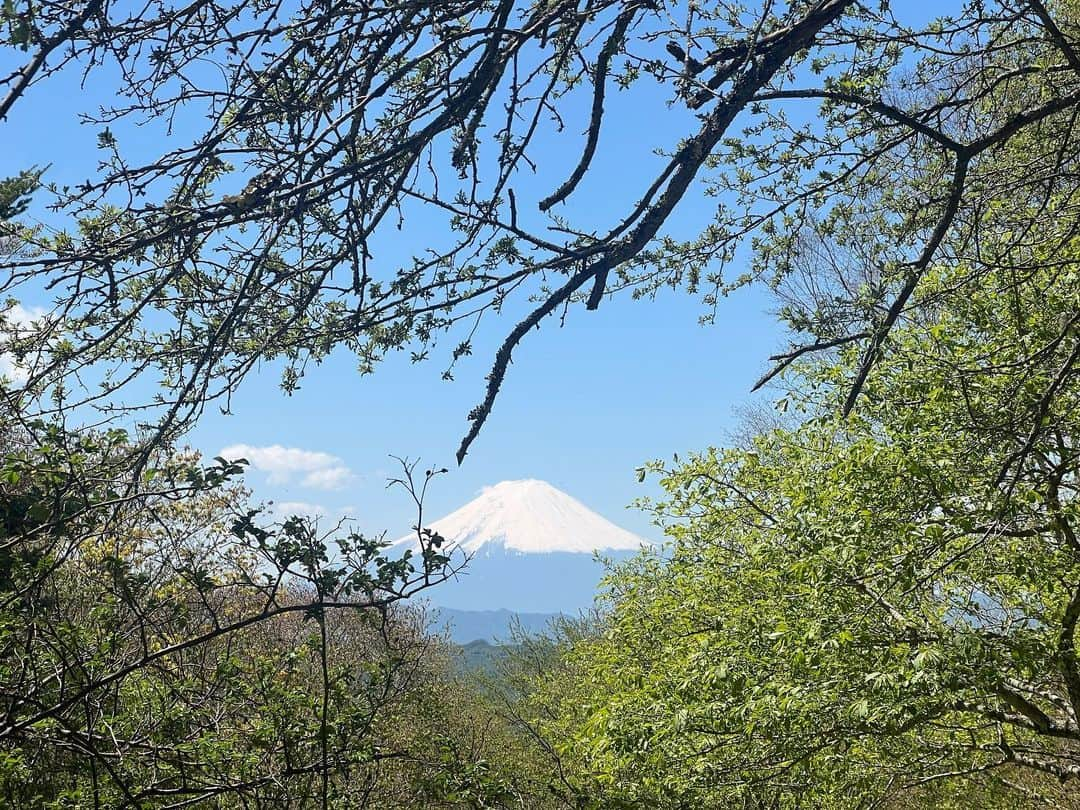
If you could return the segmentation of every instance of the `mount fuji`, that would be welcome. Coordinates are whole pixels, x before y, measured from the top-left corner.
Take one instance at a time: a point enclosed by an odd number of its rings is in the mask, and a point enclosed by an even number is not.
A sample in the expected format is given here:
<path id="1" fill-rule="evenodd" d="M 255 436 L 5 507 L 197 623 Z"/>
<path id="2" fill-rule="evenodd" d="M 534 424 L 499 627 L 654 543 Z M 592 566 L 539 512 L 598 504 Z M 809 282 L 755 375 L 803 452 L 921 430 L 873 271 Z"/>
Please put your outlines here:
<path id="1" fill-rule="evenodd" d="M 431 589 L 426 595 L 435 606 L 459 611 L 498 610 L 533 613 L 573 613 L 590 606 L 605 568 L 595 557 L 617 560 L 633 555 L 647 541 L 619 527 L 546 482 L 537 480 L 506 481 L 483 489 L 477 498 L 445 517 L 424 525 L 446 539 L 443 548 L 454 567 L 466 565 L 450 580 Z M 392 545 L 396 551 L 419 547 L 415 532 Z"/>

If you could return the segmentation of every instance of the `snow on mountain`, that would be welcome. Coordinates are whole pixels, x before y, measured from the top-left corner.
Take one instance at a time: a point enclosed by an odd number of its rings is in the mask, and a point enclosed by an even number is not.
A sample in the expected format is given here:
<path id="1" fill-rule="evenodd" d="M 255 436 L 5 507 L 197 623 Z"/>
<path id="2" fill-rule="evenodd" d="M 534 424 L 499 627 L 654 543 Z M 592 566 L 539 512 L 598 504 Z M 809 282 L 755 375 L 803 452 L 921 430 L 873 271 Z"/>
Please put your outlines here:
<path id="1" fill-rule="evenodd" d="M 423 595 L 437 606 L 462 611 L 488 611 L 501 609 L 531 613 L 573 613 L 591 606 L 605 567 L 594 558 L 593 551 L 615 561 L 631 557 L 647 541 L 617 526 L 546 482 L 536 480 L 508 481 L 483 489 L 477 498 L 446 517 L 424 525 L 445 538 L 444 552 L 449 554 L 454 568 L 463 565 L 449 581 L 437 585 Z M 394 544 L 398 551 L 417 546 L 417 538 L 413 533 Z"/>
<path id="2" fill-rule="evenodd" d="M 503 481 L 483 489 L 477 498 L 450 514 L 426 526 L 444 537 L 447 548 L 459 549 L 470 556 L 489 554 L 496 548 L 523 554 L 546 554 L 560 552 L 591 554 L 596 551 L 636 551 L 646 541 L 616 525 L 592 511 L 571 496 L 540 480 Z M 398 540 L 395 545 L 416 545 L 415 534 Z"/>

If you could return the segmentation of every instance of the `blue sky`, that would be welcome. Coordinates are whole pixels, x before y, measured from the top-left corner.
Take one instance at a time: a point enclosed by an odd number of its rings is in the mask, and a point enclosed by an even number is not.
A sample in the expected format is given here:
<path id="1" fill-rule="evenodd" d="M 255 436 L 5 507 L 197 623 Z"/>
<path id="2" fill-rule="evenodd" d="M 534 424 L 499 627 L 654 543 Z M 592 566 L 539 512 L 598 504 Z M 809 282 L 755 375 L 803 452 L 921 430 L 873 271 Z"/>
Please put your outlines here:
<path id="1" fill-rule="evenodd" d="M 247 479 L 258 497 L 324 512 L 328 518 L 347 511 L 366 532 L 387 530 L 392 538 L 407 532 L 414 517 L 406 495 L 384 487 L 396 470 L 392 455 L 423 459 L 421 464 L 450 467 L 429 495 L 429 515 L 436 518 L 471 499 L 482 486 L 513 478 L 543 478 L 623 526 L 653 539 L 658 536 L 645 516 L 626 508 L 637 496 L 655 493 L 655 485 L 637 483 L 635 467 L 648 460 L 724 443 L 741 406 L 768 407 L 768 394 L 751 397 L 748 392 L 772 352 L 784 342 L 764 290 L 742 290 L 721 303 L 715 325 L 700 326 L 701 303 L 683 292 L 665 291 L 655 300 L 632 301 L 628 294 L 605 300 L 598 311 L 571 310 L 563 326 L 551 319 L 522 342 L 490 419 L 460 469 L 453 454 L 467 427 L 466 415 L 480 399 L 495 350 L 515 322 L 515 310 L 485 321 L 473 343 L 473 355 L 458 364 L 453 383 L 440 380 L 444 355 L 420 366 L 409 363 L 407 354 L 389 357 L 372 376 L 358 377 L 353 358 L 341 352 L 306 374 L 301 392 L 287 398 L 278 389 L 278 369 L 266 367 L 251 376 L 234 400 L 231 416 L 209 409 L 189 441 L 207 454 L 242 445 L 254 463 Z M 108 73 L 101 73 L 83 90 L 73 75 L 34 88 L 3 125 L 5 148 L 0 155 L 0 176 L 34 164 L 53 163 L 48 179 L 76 183 L 94 169 L 96 129 L 77 125 L 75 113 L 108 101 Z M 561 213 L 603 224 L 643 191 L 652 148 L 688 131 L 685 111 L 665 112 L 658 92 L 646 107 L 638 97 L 613 94 L 594 172 Z M 569 167 L 578 158 L 582 137 L 573 125 L 565 133 L 545 135 L 539 156 L 551 165 Z M 158 127 L 136 129 L 113 128 L 126 149 L 151 157 L 165 133 Z M 673 224 L 676 231 L 709 219 L 713 206 L 704 196 L 690 194 Z M 538 196 L 551 188 L 551 175 L 523 181 L 518 194 Z M 377 257 L 392 262 L 396 258 L 392 246 Z M 737 264 L 727 271 L 732 278 L 742 271 Z"/>
<path id="2" fill-rule="evenodd" d="M 428 503 L 433 516 L 439 516 L 471 499 L 482 486 L 513 478 L 543 478 L 626 528 L 655 538 L 647 518 L 625 507 L 636 497 L 655 490 L 638 484 L 634 468 L 645 461 L 723 443 L 735 422 L 737 408 L 753 403 L 768 406 L 768 395 L 749 396 L 748 391 L 780 337 L 763 296 L 747 290 L 725 301 L 715 326 L 698 325 L 699 305 L 673 292 L 656 301 L 612 300 L 595 312 L 575 311 L 561 330 L 553 320 L 522 344 L 489 421 L 460 468 L 452 458 L 467 425 L 465 416 L 479 399 L 505 321 L 491 322 L 468 362 L 460 366 L 454 383 L 441 382 L 437 364 L 411 365 L 403 355 L 390 358 L 371 377 L 357 377 L 350 357 L 336 357 L 308 374 L 300 392 L 286 399 L 280 392 L 273 372 L 251 379 L 234 402 L 232 417 L 209 412 L 192 437 L 194 445 L 211 452 L 236 444 L 304 449 L 332 455 L 333 459 L 310 459 L 311 470 L 347 467 L 352 476 L 327 475 L 331 488 L 299 471 L 284 481 L 269 482 L 283 452 L 272 452 L 249 476 L 258 493 L 284 501 L 317 504 L 332 512 L 349 507 L 365 530 L 390 529 L 394 538 L 408 529 L 413 515 L 403 494 L 385 490 L 385 479 L 396 470 L 390 454 L 423 459 L 424 464 L 450 467 L 434 488 Z"/>

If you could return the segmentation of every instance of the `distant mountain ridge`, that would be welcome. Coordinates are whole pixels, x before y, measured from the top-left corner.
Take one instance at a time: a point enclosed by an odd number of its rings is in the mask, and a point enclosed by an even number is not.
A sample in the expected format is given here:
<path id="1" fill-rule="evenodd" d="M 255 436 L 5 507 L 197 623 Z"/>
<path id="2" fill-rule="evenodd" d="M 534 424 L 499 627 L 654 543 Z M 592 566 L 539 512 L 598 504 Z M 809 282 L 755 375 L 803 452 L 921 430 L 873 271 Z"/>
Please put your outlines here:
<path id="1" fill-rule="evenodd" d="M 443 536 L 446 549 L 454 565 L 468 564 L 450 581 L 433 588 L 424 595 L 436 606 L 467 611 L 504 609 L 519 613 L 552 614 L 563 612 L 575 613 L 592 605 L 598 583 L 605 570 L 595 555 L 615 560 L 626 559 L 648 542 L 588 509 L 581 502 L 542 480 L 505 481 L 482 490 L 476 499 L 448 515 L 425 526 Z M 418 546 L 414 533 L 394 543 L 395 551 Z"/>
<path id="2" fill-rule="evenodd" d="M 470 611 L 447 608 L 435 608 L 432 625 L 435 631 L 446 631 L 451 641 L 461 645 L 480 640 L 493 644 L 506 644 L 512 641 L 512 632 L 515 626 L 529 634 L 539 634 L 547 630 L 552 621 L 562 615 L 558 613 L 516 613 L 507 609 Z"/>
<path id="3" fill-rule="evenodd" d="M 448 543 L 471 555 L 481 552 L 490 553 L 493 546 L 522 553 L 588 553 L 607 550 L 637 550 L 645 541 L 590 510 L 576 499 L 541 480 L 528 479 L 503 482 L 483 489 L 476 499 L 426 527 L 442 535 Z M 416 537 L 410 535 L 399 540 L 398 544 L 416 544 Z"/>

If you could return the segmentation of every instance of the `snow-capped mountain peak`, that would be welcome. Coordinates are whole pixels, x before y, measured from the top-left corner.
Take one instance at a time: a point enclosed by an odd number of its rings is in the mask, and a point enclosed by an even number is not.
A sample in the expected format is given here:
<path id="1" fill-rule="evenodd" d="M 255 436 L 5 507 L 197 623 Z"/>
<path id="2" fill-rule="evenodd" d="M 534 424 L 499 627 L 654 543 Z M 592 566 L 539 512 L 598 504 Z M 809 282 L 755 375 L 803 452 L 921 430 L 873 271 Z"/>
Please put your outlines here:
<path id="1" fill-rule="evenodd" d="M 446 548 L 459 549 L 472 556 L 484 548 L 501 547 L 506 550 L 524 554 L 563 552 L 591 554 L 596 551 L 617 551 L 636 550 L 647 541 L 619 527 L 587 508 L 577 500 L 544 481 L 531 479 L 503 482 L 483 489 L 477 498 L 450 514 L 426 526 L 446 538 Z M 416 544 L 415 536 L 408 536 L 397 542 Z"/>

